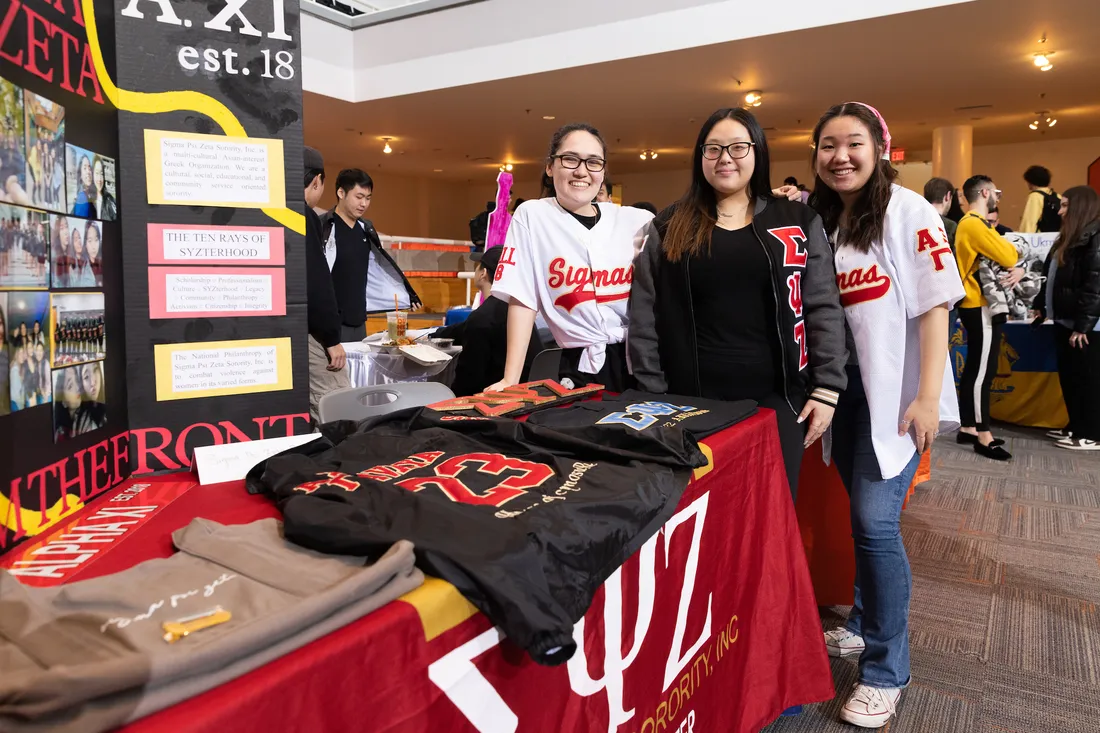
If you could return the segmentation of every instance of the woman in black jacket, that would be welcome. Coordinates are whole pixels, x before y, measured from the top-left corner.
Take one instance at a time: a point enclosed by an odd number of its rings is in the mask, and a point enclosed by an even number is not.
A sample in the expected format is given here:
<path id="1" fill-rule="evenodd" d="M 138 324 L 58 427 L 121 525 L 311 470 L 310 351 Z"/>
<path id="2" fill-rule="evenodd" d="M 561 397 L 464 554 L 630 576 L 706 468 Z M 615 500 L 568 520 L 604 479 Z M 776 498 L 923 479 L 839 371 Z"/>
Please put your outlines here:
<path id="1" fill-rule="evenodd" d="M 1055 444 L 1060 448 L 1083 451 L 1100 450 L 1100 292 L 1100 195 L 1087 185 L 1067 189 L 1061 200 L 1062 227 L 1047 261 L 1047 279 L 1034 302 L 1041 319 L 1053 317 L 1056 338 L 1059 378 L 1069 418 L 1066 434 Z"/>
<path id="2" fill-rule="evenodd" d="M 790 489 L 795 496 L 803 449 L 819 438 L 830 424 L 837 398 L 847 385 L 844 316 L 839 300 L 832 254 L 820 218 L 804 204 L 773 198 L 769 178 L 769 157 L 765 135 L 754 116 L 741 108 L 716 111 L 701 128 L 695 147 L 691 187 L 681 199 L 653 220 L 643 249 L 636 261 L 630 301 L 628 345 L 633 372 L 642 388 L 651 392 L 731 400 L 751 399 L 775 411 Z"/>

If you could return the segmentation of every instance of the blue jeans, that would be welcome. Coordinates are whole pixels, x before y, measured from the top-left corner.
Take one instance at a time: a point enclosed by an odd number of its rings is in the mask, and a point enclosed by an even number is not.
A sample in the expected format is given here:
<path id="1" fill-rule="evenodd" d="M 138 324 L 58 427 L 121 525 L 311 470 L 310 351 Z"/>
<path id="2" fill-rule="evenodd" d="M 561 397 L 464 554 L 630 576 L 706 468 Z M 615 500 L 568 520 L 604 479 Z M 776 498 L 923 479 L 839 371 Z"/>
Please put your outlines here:
<path id="1" fill-rule="evenodd" d="M 908 622 L 912 582 L 910 567 L 900 532 L 900 512 L 921 457 L 916 453 L 899 476 L 883 481 L 871 439 L 870 416 L 858 366 L 848 366 L 848 389 L 841 395 L 833 420 L 833 457 L 851 500 L 851 519 L 856 561 L 855 600 L 846 628 L 863 637 L 866 647 L 859 660 L 860 683 L 879 688 L 905 687 L 910 681 Z"/>

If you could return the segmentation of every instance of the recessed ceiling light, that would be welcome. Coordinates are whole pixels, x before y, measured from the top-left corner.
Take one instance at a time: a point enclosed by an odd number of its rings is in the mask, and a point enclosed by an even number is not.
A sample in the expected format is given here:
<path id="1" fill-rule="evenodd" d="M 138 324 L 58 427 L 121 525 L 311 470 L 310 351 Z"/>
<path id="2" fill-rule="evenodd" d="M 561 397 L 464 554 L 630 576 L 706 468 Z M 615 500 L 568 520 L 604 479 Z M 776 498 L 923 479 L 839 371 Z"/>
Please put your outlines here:
<path id="1" fill-rule="evenodd" d="M 544 120 L 555 120 L 557 116 L 551 115 L 545 115 L 541 118 Z"/>
<path id="2" fill-rule="evenodd" d="M 444 172 L 443 171 L 443 169 L 434 169 L 433 172 L 438 173 Z"/>

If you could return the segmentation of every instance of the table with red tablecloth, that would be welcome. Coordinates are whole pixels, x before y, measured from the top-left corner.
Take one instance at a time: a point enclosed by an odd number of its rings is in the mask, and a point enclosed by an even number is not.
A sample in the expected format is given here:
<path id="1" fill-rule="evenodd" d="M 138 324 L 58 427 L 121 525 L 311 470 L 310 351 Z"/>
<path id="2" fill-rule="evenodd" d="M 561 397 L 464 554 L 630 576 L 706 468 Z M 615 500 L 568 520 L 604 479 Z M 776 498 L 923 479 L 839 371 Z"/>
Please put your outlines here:
<path id="1" fill-rule="evenodd" d="M 609 731 L 621 733 L 760 730 L 788 707 L 832 698 L 834 691 L 798 524 L 787 490 L 773 413 L 765 411 L 702 442 L 710 464 L 696 471 L 671 521 L 601 587 L 576 633 L 584 642 L 568 665 L 542 668 L 506 640 L 448 584 L 431 578 L 423 587 L 346 627 L 231 682 L 125 727 L 127 733 L 223 731 L 346 731 L 397 732 Z M 123 496 L 136 514 L 133 526 L 115 542 L 64 572 L 65 583 L 121 570 L 141 561 L 171 554 L 170 533 L 199 515 L 224 523 L 243 523 L 278 514 L 268 499 L 247 494 L 240 483 L 200 486 L 179 475 L 130 481 L 87 506 L 54 532 Z M 37 557 L 48 535 L 1 558 L 5 566 Z"/>

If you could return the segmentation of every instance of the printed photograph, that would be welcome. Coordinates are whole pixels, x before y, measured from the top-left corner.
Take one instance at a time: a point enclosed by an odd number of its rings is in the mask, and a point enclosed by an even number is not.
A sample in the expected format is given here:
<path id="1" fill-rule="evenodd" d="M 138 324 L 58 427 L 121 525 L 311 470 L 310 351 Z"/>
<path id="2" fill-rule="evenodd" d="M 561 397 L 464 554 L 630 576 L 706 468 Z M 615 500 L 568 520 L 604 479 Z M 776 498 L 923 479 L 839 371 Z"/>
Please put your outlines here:
<path id="1" fill-rule="evenodd" d="M 15 205 L 0 204 L 0 289 L 44 289 L 49 287 L 50 279 L 48 262 L 50 251 L 48 213 Z"/>
<path id="2" fill-rule="evenodd" d="M 49 223 L 51 250 L 52 284 L 54 288 L 91 288 L 102 287 L 102 222 L 52 214 Z"/>
<path id="3" fill-rule="evenodd" d="M 65 174 L 66 156 L 64 139 L 65 111 L 64 106 L 24 89 L 25 137 L 25 185 L 32 206 L 62 213 L 68 212 Z"/>
<path id="4" fill-rule="evenodd" d="M 6 338 L 8 357 L 8 394 L 9 408 L 12 412 L 50 403 L 52 399 L 52 389 L 47 332 L 50 296 L 47 292 L 7 292 L 7 307 Z"/>
<path id="5" fill-rule="evenodd" d="M 115 192 L 115 159 L 100 155 L 74 145 L 66 144 L 66 163 L 67 197 L 70 215 L 90 219 L 115 220 L 117 216 Z"/>
<path id="6" fill-rule="evenodd" d="M 0 416 L 9 414 L 11 410 L 9 384 L 11 363 L 9 356 L 7 322 L 8 324 L 8 294 L 0 291 Z"/>
<path id="7" fill-rule="evenodd" d="M 25 90 L 0 77 L 0 202 L 30 205 L 30 200 L 25 183 L 25 126 L 23 102 Z"/>
<path id="8" fill-rule="evenodd" d="M 106 351 L 104 311 L 104 295 L 100 293 L 55 293 L 50 296 L 51 362 L 54 367 L 59 367 L 105 359 Z"/>
<path id="9" fill-rule="evenodd" d="M 54 442 L 59 443 L 104 427 L 107 421 L 103 362 L 99 361 L 54 370 Z"/>

